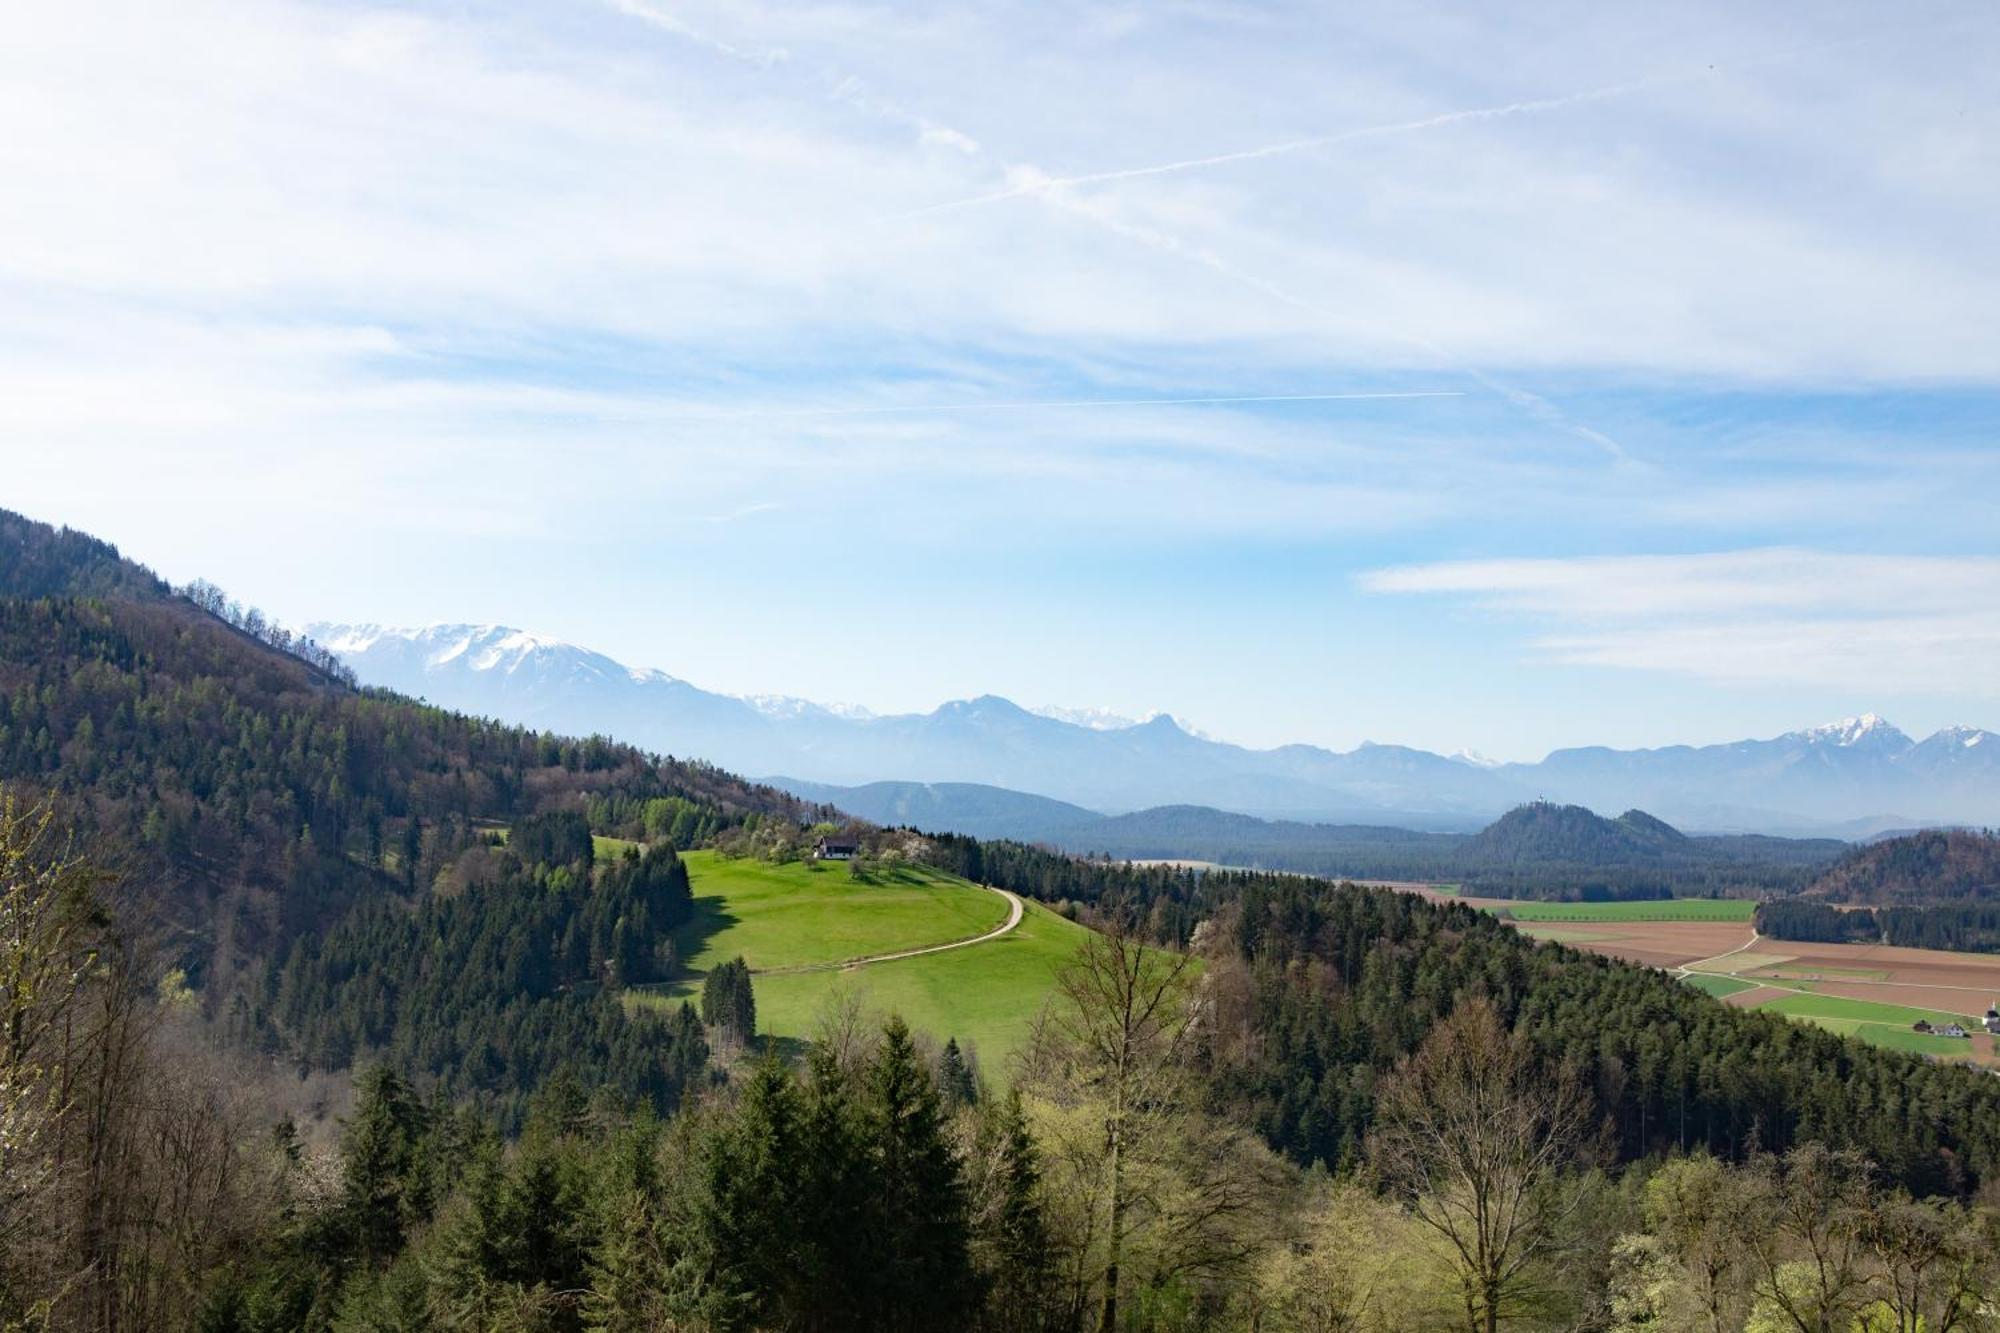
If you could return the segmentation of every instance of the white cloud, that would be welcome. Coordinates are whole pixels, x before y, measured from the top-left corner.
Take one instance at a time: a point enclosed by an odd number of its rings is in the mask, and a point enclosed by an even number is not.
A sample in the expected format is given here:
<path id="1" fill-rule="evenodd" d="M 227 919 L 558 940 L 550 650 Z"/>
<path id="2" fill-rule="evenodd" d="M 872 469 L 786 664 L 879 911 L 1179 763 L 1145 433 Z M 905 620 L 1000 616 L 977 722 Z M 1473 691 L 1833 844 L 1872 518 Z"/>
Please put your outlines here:
<path id="1" fill-rule="evenodd" d="M 1845 554 L 1793 549 L 1765 549 L 1704 554 L 1446 562 L 1387 568 L 1362 576 L 1363 588 L 1384 594 L 1443 594 L 1465 597 L 1482 610 L 1544 626 L 1531 641 L 1540 659 L 1559 663 L 1659 671 L 1730 682 L 1786 683 L 1880 692 L 2000 697 L 2000 558 Z"/>

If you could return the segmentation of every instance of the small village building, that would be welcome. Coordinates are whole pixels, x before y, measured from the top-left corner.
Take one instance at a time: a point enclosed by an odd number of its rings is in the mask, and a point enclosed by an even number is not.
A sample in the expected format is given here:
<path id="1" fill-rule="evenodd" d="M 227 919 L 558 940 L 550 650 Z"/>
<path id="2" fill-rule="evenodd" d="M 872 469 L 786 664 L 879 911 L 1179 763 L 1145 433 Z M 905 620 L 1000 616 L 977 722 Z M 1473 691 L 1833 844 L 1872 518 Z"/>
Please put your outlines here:
<path id="1" fill-rule="evenodd" d="M 1966 1029 L 1957 1023 L 1950 1023 L 1932 1028 L 1934 1035 L 1952 1038 L 1964 1038 L 1969 1035 Z"/>
<path id="2" fill-rule="evenodd" d="M 827 835 L 818 839 L 815 845 L 813 855 L 815 860 L 852 860 L 858 854 L 858 842 L 851 838 L 832 835 Z"/>
<path id="3" fill-rule="evenodd" d="M 1920 1033 L 1928 1033 L 1932 1032 L 1932 1027 L 1928 1020 L 1920 1019 L 1913 1024 L 1913 1031 Z"/>
<path id="4" fill-rule="evenodd" d="M 2000 1006 L 1987 1010 L 1984 1019 L 1984 1026 L 1987 1032 L 2000 1034 Z"/>

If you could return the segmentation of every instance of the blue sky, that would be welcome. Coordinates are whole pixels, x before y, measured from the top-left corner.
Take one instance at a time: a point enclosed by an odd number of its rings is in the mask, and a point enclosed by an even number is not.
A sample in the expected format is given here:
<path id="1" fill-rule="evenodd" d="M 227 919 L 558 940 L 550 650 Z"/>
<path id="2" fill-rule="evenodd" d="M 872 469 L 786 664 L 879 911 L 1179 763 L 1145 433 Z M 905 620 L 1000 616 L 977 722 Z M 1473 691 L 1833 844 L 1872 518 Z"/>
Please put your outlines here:
<path id="1" fill-rule="evenodd" d="M 1629 7 L 1174 4 L 893 6 L 623 1 L 548 6 L 114 2 L 19 9 L 1 46 L 0 251 L 0 503 L 105 534 L 176 579 L 206 575 L 285 620 L 496 621 L 547 631 L 712 687 L 915 709 L 974 693 L 1177 717 L 1246 743 L 1394 741 L 1522 758 L 1572 743 L 1650 744 L 1767 734 L 1873 708 L 1914 731 L 2000 716 L 2000 13 L 1987 4 Z"/>

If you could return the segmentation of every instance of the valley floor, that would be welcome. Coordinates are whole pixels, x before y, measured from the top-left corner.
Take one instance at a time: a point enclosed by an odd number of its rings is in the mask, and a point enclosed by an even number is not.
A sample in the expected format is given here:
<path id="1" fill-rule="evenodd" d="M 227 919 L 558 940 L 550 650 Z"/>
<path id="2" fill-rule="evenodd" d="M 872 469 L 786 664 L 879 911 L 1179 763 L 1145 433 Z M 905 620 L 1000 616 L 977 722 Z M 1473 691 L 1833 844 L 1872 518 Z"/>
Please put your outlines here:
<path id="1" fill-rule="evenodd" d="M 2000 1002 L 2000 956 L 1891 946 L 1780 941 L 1760 937 L 1747 920 L 1637 919 L 1644 904 L 1567 904 L 1554 920 L 1516 920 L 1516 928 L 1535 937 L 1669 971 L 1737 1007 L 1765 1009 L 1888 1047 L 2000 1067 L 2000 1051 L 1980 1023 L 1988 1007 Z M 1426 886 L 1396 885 L 1430 897 L 1490 909 L 1544 907 L 1495 899 L 1457 896 Z M 1936 1025 L 1956 1021 L 1974 1034 L 1967 1038 L 1938 1037 L 1913 1030 L 1919 1018 Z"/>

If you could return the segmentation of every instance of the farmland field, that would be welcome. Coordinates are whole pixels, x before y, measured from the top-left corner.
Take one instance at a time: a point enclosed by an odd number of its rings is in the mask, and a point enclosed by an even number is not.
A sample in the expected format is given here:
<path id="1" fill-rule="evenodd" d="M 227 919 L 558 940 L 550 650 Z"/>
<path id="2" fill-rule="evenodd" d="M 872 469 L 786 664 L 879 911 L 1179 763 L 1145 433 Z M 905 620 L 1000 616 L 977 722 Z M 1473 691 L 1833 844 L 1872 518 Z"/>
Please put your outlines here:
<path id="1" fill-rule="evenodd" d="M 1940 1037 L 1914 1031 L 1913 1024 L 1921 1018 L 1936 1025 L 1948 1022 L 1971 1023 L 1970 1015 L 1913 1009 L 1901 1005 L 1816 994 L 1788 994 L 1756 1006 L 1760 1010 L 1779 1013 L 1846 1035 L 1854 1035 L 1874 1044 L 1937 1056 L 1965 1058 L 1974 1054 L 1972 1039 Z"/>
<path id="2" fill-rule="evenodd" d="M 594 860 L 601 862 L 618 859 L 628 851 L 638 849 L 640 844 L 630 840 L 603 835 L 592 834 Z"/>
<path id="3" fill-rule="evenodd" d="M 2000 1065 L 1993 1040 L 1981 1031 L 1969 1040 L 1928 1037 L 1909 1028 L 1919 1016 L 1952 1015 L 1971 1026 L 2000 996 L 2000 955 L 1958 953 L 1893 946 L 1782 941 L 1756 936 L 1750 917 L 1755 905 L 1743 900 L 1681 900 L 1603 904 L 1544 903 L 1482 899 L 1461 900 L 1499 913 L 1532 937 L 1673 972 L 1683 980 L 1737 1007 L 1768 1008 L 1794 1019 L 1849 1033 L 1875 1044 L 1937 1056 Z"/>
<path id="4" fill-rule="evenodd" d="M 1757 988 L 1757 983 L 1724 976 L 1700 974 L 1684 974 L 1680 979 L 1711 995 L 1721 997 Z"/>
<path id="5" fill-rule="evenodd" d="M 1516 920 L 1555 922 L 1664 922 L 1685 921 L 1749 923 L 1756 905 L 1747 899 L 1676 899 L 1594 903 L 1514 901 L 1507 903 L 1499 910 Z"/>
<path id="6" fill-rule="evenodd" d="M 851 967 L 771 973 L 977 937 L 1001 926 L 1010 912 L 1000 895 L 958 878 L 917 866 L 878 876 L 874 884 L 853 881 L 844 866 L 782 865 L 687 853 L 697 916 L 679 935 L 689 975 L 679 982 L 633 995 L 633 1004 L 674 1004 L 698 998 L 705 969 L 740 954 L 751 964 L 759 1033 L 780 1038 L 809 1038 L 830 1006 L 850 999 L 872 1014 L 898 1013 L 916 1029 L 975 1049 L 988 1078 L 1004 1083 L 1008 1063 L 1052 989 L 1054 974 L 1088 936 L 1084 928 L 1030 902 L 1018 927 L 996 939 L 942 952 Z"/>

